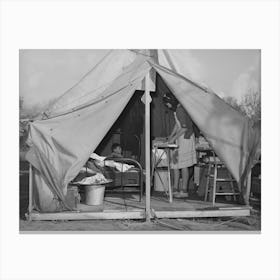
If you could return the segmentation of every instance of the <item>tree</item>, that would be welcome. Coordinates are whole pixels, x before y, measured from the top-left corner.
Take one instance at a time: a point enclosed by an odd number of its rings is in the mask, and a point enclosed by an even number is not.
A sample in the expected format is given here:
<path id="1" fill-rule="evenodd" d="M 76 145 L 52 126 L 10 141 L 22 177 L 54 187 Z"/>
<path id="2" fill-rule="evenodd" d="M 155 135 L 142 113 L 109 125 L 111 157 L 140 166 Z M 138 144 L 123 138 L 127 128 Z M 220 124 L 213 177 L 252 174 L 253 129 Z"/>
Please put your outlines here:
<path id="1" fill-rule="evenodd" d="M 259 92 L 252 90 L 250 90 L 246 95 L 245 94 L 239 103 L 236 98 L 229 96 L 231 97 L 225 97 L 224 100 L 227 103 L 232 107 L 243 114 L 244 114 L 248 117 L 255 123 L 259 122 L 261 119 L 261 96 Z"/>
<path id="2" fill-rule="evenodd" d="M 252 90 L 242 98 L 241 105 L 243 110 L 249 118 L 256 122 L 261 120 L 261 97 L 259 93 L 255 91 Z"/>
<path id="3" fill-rule="evenodd" d="M 235 98 L 231 96 L 227 96 L 229 97 L 225 97 L 224 100 L 225 102 L 235 109 L 241 112 L 242 112 L 242 109 L 236 98 Z"/>

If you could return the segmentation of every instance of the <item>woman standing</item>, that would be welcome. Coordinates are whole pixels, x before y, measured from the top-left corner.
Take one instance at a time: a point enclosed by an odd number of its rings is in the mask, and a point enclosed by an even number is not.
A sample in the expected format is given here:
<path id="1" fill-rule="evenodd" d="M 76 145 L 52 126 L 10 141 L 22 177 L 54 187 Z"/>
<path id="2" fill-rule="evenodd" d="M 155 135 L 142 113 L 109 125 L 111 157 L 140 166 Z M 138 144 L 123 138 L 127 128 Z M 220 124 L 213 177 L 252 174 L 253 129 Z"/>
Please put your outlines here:
<path id="1" fill-rule="evenodd" d="M 175 97 L 171 97 L 165 96 L 164 98 L 166 106 L 174 112 L 175 124 L 172 132 L 168 138 L 168 143 L 175 143 L 179 146 L 171 154 L 171 168 L 174 172 L 174 182 L 173 191 L 174 197 L 183 198 L 188 197 L 189 171 L 189 167 L 191 167 L 197 163 L 196 153 L 195 148 L 195 138 L 193 126 L 193 123 L 189 115 Z M 180 190 L 179 185 L 180 171 L 182 174 L 182 185 Z"/>

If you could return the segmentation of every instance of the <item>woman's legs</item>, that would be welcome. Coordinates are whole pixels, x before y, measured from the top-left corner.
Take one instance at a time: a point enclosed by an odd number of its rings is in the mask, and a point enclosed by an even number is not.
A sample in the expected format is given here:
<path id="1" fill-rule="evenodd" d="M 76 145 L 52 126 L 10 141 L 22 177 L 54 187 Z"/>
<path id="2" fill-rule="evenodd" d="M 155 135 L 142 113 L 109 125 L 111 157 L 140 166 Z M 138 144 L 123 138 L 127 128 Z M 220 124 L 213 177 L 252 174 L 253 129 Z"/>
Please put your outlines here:
<path id="1" fill-rule="evenodd" d="M 175 192 L 179 191 L 179 184 L 180 170 L 178 169 L 173 169 L 174 173 L 174 182 L 173 191 Z"/>
<path id="2" fill-rule="evenodd" d="M 187 166 L 186 168 L 182 168 L 182 191 L 186 193 L 188 192 L 189 175 L 189 171 Z"/>
<path id="3" fill-rule="evenodd" d="M 189 190 L 189 186 L 190 182 L 194 177 L 194 165 L 189 167 L 188 168 L 189 175 L 188 184 L 188 192 Z"/>

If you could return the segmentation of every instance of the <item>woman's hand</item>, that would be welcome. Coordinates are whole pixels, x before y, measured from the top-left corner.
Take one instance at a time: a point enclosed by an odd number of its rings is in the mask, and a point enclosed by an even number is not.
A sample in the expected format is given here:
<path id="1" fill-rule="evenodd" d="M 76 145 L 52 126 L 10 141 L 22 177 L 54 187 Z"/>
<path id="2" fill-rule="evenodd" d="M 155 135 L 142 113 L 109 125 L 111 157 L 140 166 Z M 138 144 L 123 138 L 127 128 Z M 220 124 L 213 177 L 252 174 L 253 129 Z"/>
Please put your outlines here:
<path id="1" fill-rule="evenodd" d="M 168 142 L 170 144 L 174 144 L 175 140 L 174 137 L 168 137 L 167 143 Z"/>

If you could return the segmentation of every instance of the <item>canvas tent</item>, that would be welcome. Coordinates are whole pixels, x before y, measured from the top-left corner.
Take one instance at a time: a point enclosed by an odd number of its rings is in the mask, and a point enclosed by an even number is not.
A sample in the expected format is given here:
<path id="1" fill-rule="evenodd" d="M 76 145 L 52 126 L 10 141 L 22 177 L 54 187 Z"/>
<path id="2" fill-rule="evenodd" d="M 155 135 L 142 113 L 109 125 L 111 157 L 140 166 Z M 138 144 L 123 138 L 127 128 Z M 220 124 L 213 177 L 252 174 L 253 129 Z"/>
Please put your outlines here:
<path id="1" fill-rule="evenodd" d="M 260 143 L 260 132 L 252 127 L 250 120 L 232 108 L 216 95 L 213 91 L 190 78 L 184 67 L 185 61 L 179 50 L 110 50 L 104 57 L 100 58 L 100 62 L 75 85 L 58 99 L 41 117 L 30 124 L 29 140 L 32 146 L 26 157 L 34 168 L 34 190 L 32 205 L 38 210 L 44 212 L 61 211 L 69 208 L 65 201 L 68 183 L 74 179 L 107 132 L 121 113 L 136 90 L 146 88 L 146 109 L 150 98 L 147 93 L 153 86 L 153 79 L 149 80 L 149 77 L 154 77 L 156 71 L 160 76 L 190 115 L 217 154 L 225 163 L 228 169 L 239 184 L 243 187 L 247 175 L 252 165 L 253 160 Z M 148 124 L 146 117 L 146 129 L 149 129 Z"/>

